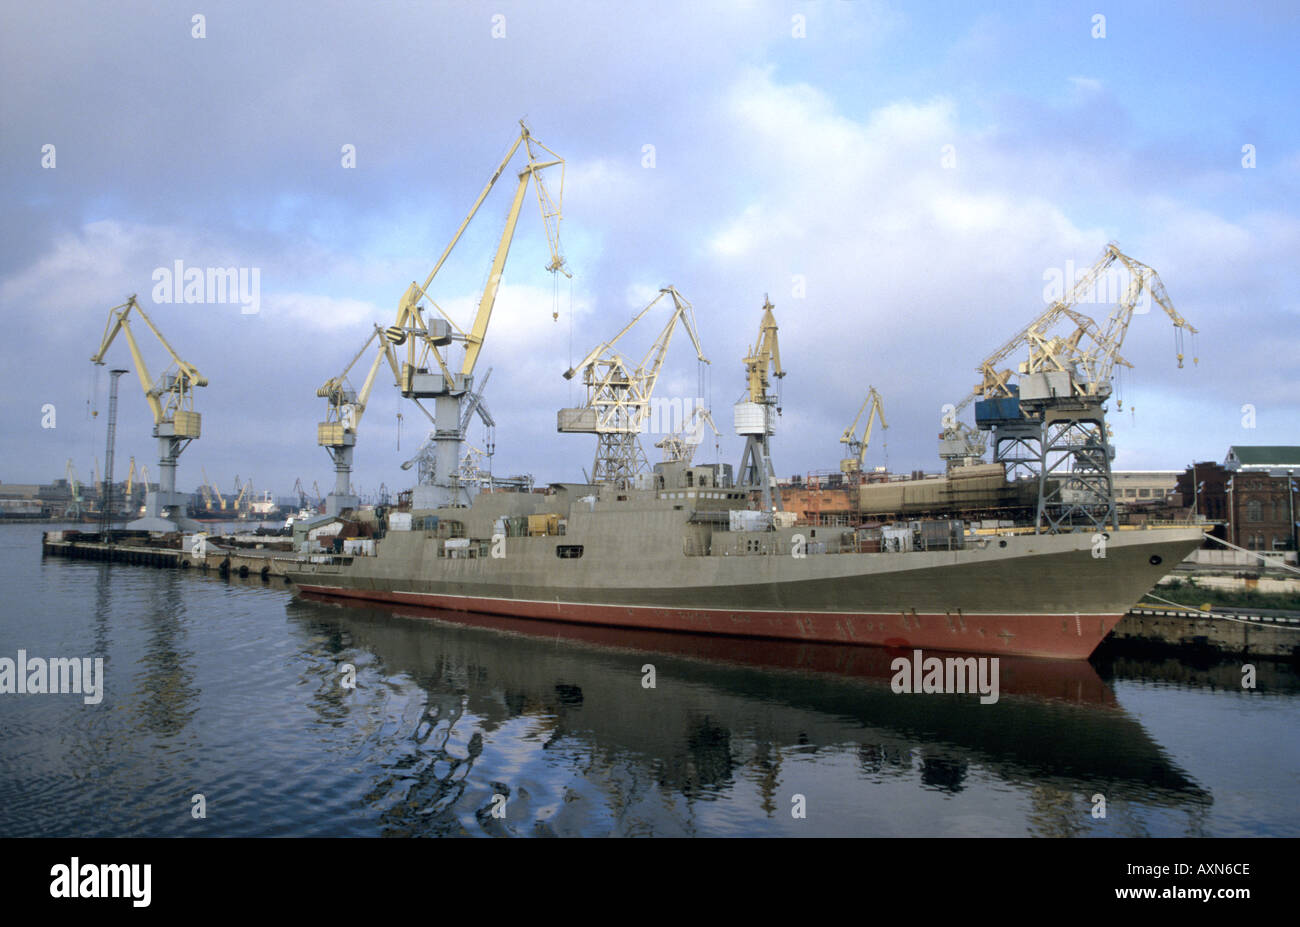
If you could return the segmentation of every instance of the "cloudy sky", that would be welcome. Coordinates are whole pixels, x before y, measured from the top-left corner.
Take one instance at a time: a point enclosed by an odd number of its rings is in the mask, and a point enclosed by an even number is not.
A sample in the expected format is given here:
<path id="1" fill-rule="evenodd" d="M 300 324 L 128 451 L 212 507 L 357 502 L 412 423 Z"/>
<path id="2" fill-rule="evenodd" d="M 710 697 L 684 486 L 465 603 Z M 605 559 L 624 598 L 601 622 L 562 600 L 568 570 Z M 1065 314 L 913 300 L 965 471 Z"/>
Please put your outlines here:
<path id="1" fill-rule="evenodd" d="M 1135 318 L 1124 347 L 1123 412 L 1111 408 L 1119 468 L 1172 468 L 1224 456 L 1229 444 L 1300 444 L 1300 137 L 1295 4 L 1076 4 L 875 3 L 864 0 L 617 2 L 415 0 L 262 4 L 202 0 L 191 7 L 152 3 L 6 4 L 0 15 L 0 306 L 7 334 L 0 342 L 4 482 L 50 481 L 71 457 L 84 479 L 103 450 L 108 373 L 90 364 L 111 308 L 135 292 L 175 348 L 211 381 L 198 395 L 204 434 L 181 457 L 180 488 L 194 488 L 203 469 L 224 488 L 238 475 L 276 493 L 333 480 L 330 460 L 313 439 L 325 406 L 314 390 L 350 360 L 376 322 L 389 325 L 406 285 L 424 279 L 525 119 L 537 137 L 565 158 L 562 241 L 574 278 L 554 288 L 540 216 L 530 192 L 478 371 L 494 370 L 487 399 L 498 422 L 494 471 L 570 480 L 590 465 L 595 438 L 555 434 L 555 411 L 583 397 L 560 373 L 624 324 L 659 287 L 673 283 L 694 305 L 709 361 L 705 392 L 723 429 L 722 458 L 737 463 L 743 443 L 727 431 L 766 293 L 775 305 L 786 376 L 774 459 L 780 475 L 838 467 L 841 435 L 871 383 L 883 394 L 890 429 L 874 440 L 868 463 L 934 470 L 941 408 L 970 392 L 978 362 L 1043 309 L 1050 275 L 1090 264 L 1109 240 L 1158 271 L 1175 306 L 1201 333 L 1178 370 L 1171 324 L 1159 310 Z M 382 378 L 362 424 L 353 483 L 363 492 L 409 485 L 398 464 L 413 454 L 428 428 Z M 506 175 L 432 289 L 461 325 L 469 324 L 511 196 Z M 259 271 L 259 312 L 228 304 L 155 303 L 153 272 L 179 261 L 186 267 L 241 267 Z M 157 468 L 149 414 L 134 377 L 123 378 L 117 450 L 120 476 L 130 455 Z M 688 339 L 675 340 L 658 395 L 694 397 L 700 377 Z M 664 320 L 662 313 L 628 337 L 627 353 L 638 360 Z M 160 347 L 136 325 L 151 369 L 165 366 Z M 111 365 L 130 366 L 122 340 L 108 353 Z M 56 407 L 56 428 L 41 428 L 45 404 Z"/>

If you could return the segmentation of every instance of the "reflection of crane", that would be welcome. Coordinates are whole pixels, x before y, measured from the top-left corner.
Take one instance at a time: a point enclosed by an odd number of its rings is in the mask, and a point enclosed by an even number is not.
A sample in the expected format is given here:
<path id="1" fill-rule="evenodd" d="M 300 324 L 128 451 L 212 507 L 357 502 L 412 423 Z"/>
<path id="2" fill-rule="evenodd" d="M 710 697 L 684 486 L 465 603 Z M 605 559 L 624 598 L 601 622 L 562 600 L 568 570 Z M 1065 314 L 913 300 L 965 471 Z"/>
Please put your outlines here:
<path id="1" fill-rule="evenodd" d="M 697 333 L 693 308 L 673 286 L 664 288 L 611 339 L 595 347 L 578 363 L 564 373 L 565 379 L 571 379 L 581 371 L 588 398 L 583 407 L 559 410 L 556 429 L 561 432 L 597 434 L 598 440 L 592 475 L 593 482 L 625 483 L 644 469 L 647 460 L 636 436 L 646 428 L 652 396 L 677 324 L 681 322 L 696 349 L 698 361 L 707 365 Z M 666 295 L 671 297 L 674 308 L 663 330 L 636 367 L 613 347 Z"/>
<path id="2" fill-rule="evenodd" d="M 395 324 L 385 332 L 394 345 L 407 345 L 399 376 L 399 388 L 402 396 L 412 399 L 434 423 L 434 485 L 417 488 L 412 502 L 415 508 L 468 504 L 472 489 L 461 486 L 456 479 L 464 436 L 460 429 L 462 404 L 473 386 L 472 375 L 481 352 L 529 181 L 533 181 L 552 258 L 546 270 L 570 276 L 560 251 L 559 226 L 562 217 L 560 201 L 553 200 L 542 179 L 542 171 L 552 166 L 561 166 L 560 200 L 563 193 L 563 160 L 534 138 L 521 120 L 520 133 L 478 197 L 423 285 L 411 284 L 400 301 Z M 528 160 L 517 176 L 519 181 L 473 322 L 468 332 L 458 327 L 428 293 L 430 285 L 476 213 L 522 144 Z M 458 371 L 452 371 L 441 349 L 458 340 L 465 345 L 465 358 Z M 426 299 L 442 318 L 425 319 L 421 301 Z M 419 400 L 432 397 L 435 410 L 431 416 Z M 551 158 L 543 161 L 542 151 Z"/>
<path id="3" fill-rule="evenodd" d="M 395 357 L 382 329 L 376 325 L 369 338 L 340 374 L 330 379 L 317 390 L 317 395 L 327 400 L 326 420 L 318 424 L 318 444 L 325 448 L 334 461 L 336 476 L 334 491 L 326 498 L 326 514 L 336 515 L 347 508 L 355 508 L 359 503 L 358 497 L 352 493 L 350 483 L 353 455 L 358 429 L 372 390 L 381 362 L 387 358 L 396 380 L 398 373 Z M 360 391 L 353 389 L 347 380 L 348 372 L 377 340 L 378 346 Z"/>
<path id="4" fill-rule="evenodd" d="M 778 328 L 773 315 L 773 307 L 766 295 L 758 340 L 744 359 L 746 371 L 746 395 L 734 406 L 734 422 L 736 433 L 746 438 L 746 445 L 741 459 L 739 483 L 743 487 L 760 490 L 763 510 L 768 511 L 782 506 L 770 455 L 770 438 L 774 433 L 773 409 L 779 414 L 778 397 L 768 392 L 770 385 L 769 370 L 778 380 L 786 375 L 780 364 Z"/>
<path id="5" fill-rule="evenodd" d="M 663 449 L 665 462 L 682 462 L 689 466 L 698 447 L 703 441 L 705 424 L 711 429 L 716 437 L 720 436 L 709 410 L 703 406 L 696 406 L 691 415 L 681 429 L 656 443 L 656 447 Z"/>
<path id="6" fill-rule="evenodd" d="M 865 461 L 875 419 L 878 418 L 882 428 L 887 430 L 888 426 L 883 413 L 883 404 L 880 396 L 873 386 L 869 386 L 868 394 L 853 421 L 844 431 L 839 441 L 848 447 L 849 452 L 852 456 L 841 460 L 841 471 L 845 473 L 862 472 L 865 468 Z M 856 436 L 858 424 L 866 413 L 866 421 L 863 434 L 860 438 Z"/>
<path id="7" fill-rule="evenodd" d="M 195 367 L 178 356 L 132 295 L 125 303 L 111 309 L 100 347 L 91 360 L 101 366 L 104 356 L 120 330 L 125 335 L 137 375 L 154 419 L 153 435 L 158 439 L 160 462 L 159 490 L 146 493 L 146 518 L 128 524 L 128 528 L 167 531 L 197 527 L 185 516 L 185 497 L 176 492 L 175 480 L 178 457 L 189 443 L 200 436 L 201 417 L 193 408 L 193 389 L 209 383 Z M 156 380 L 149 374 L 127 318 L 134 309 L 164 348 L 172 362 Z M 172 509 L 172 518 L 164 519 L 164 512 Z"/>

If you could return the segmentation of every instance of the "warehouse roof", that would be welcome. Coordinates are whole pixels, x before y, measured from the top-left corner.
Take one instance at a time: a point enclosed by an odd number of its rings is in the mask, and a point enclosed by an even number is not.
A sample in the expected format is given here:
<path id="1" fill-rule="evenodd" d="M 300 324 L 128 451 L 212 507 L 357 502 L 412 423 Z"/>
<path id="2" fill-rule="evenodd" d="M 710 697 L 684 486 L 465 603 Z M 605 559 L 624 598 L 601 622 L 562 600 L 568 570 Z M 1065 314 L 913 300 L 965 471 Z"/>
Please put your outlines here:
<path id="1" fill-rule="evenodd" d="M 1248 468 L 1261 469 L 1284 467 L 1300 468 L 1300 446 L 1231 446 L 1229 450 L 1224 466 L 1230 469 Z"/>

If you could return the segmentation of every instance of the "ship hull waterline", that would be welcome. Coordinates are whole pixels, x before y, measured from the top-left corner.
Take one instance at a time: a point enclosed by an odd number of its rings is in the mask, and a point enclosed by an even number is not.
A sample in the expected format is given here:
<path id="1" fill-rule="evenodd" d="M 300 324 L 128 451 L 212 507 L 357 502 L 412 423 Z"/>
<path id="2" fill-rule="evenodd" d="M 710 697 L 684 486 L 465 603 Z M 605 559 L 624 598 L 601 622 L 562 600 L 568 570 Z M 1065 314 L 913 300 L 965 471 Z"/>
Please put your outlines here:
<path id="1" fill-rule="evenodd" d="M 1085 660 L 1124 615 L 1120 614 L 958 614 L 764 611 L 591 604 L 555 601 L 538 601 L 441 594 L 356 589 L 318 585 L 298 585 L 301 591 L 333 599 L 399 604 L 547 621 L 678 632 L 873 646 L 902 650 L 919 649 Z"/>

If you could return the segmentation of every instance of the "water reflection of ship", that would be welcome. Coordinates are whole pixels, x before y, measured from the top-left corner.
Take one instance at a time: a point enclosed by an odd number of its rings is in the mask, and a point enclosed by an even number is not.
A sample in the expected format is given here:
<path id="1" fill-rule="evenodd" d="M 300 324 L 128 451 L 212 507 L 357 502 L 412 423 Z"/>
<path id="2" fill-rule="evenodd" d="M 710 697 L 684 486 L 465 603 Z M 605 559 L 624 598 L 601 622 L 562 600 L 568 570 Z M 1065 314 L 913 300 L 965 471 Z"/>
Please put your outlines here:
<path id="1" fill-rule="evenodd" d="M 974 696 L 900 696 L 889 689 L 891 653 L 874 649 L 546 624 L 424 609 L 344 608 L 299 597 L 288 606 L 292 616 L 323 626 L 381 659 L 385 674 L 408 674 L 429 694 L 431 719 L 417 731 L 446 740 L 445 717 L 462 709 L 479 719 L 478 735 L 525 715 L 546 727 L 545 747 L 577 741 L 591 771 L 612 782 L 618 764 L 636 766 L 636 779 L 688 798 L 724 794 L 743 776 L 757 784 L 769 817 L 787 800 L 779 791 L 783 763 L 795 752 L 851 748 L 862 775 L 874 781 L 914 775 L 922 788 L 957 794 L 971 785 L 971 774 L 1024 788 L 1031 804 L 1026 823 L 1033 832 L 1059 834 L 1087 830 L 1080 810 L 1094 793 L 1105 794 L 1108 801 L 1181 810 L 1190 816 L 1188 832 L 1198 832 L 1211 798 L 1154 743 L 1087 663 L 1001 658 L 1000 702 L 982 706 Z M 385 826 L 395 831 L 462 830 L 450 809 L 469 772 L 470 756 L 456 769 L 441 761 L 427 764 L 414 791 L 422 798 L 385 810 Z M 642 666 L 653 662 L 658 679 L 653 697 L 641 690 Z"/>

